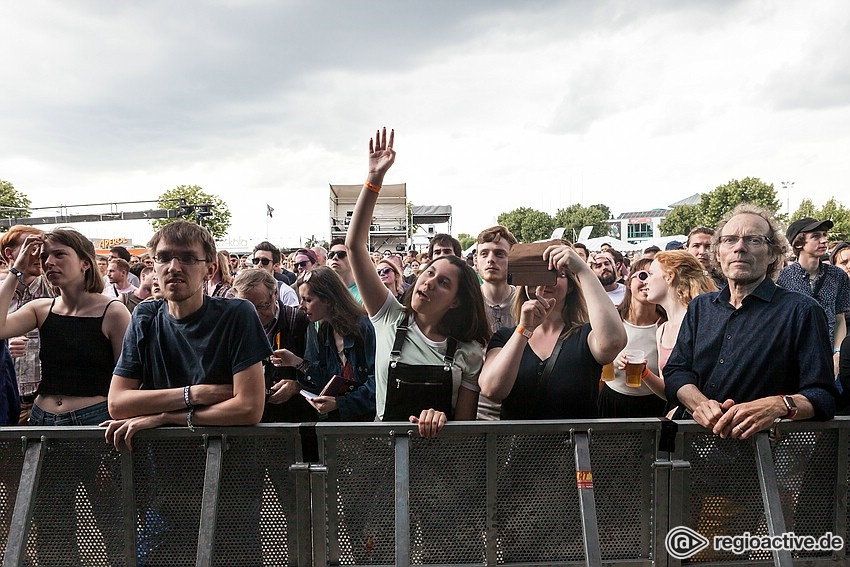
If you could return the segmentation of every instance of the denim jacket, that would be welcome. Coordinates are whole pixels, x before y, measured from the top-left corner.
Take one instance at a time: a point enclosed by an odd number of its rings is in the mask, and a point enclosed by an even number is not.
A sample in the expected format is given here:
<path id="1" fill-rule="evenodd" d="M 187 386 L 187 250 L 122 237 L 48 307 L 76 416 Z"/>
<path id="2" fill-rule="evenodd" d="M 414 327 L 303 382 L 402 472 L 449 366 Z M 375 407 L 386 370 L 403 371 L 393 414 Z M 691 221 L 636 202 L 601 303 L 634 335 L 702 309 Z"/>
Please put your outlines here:
<path id="1" fill-rule="evenodd" d="M 343 348 L 346 359 L 351 362 L 359 387 L 352 392 L 336 398 L 341 421 L 374 420 L 376 408 L 375 393 L 375 333 L 371 321 L 364 315 L 358 320 L 362 339 L 349 336 L 343 337 Z M 318 393 L 334 375 L 341 375 L 342 371 L 337 354 L 335 341 L 329 325 L 323 323 L 317 333 L 315 325 L 308 325 L 305 358 L 310 361 L 310 367 L 305 376 L 302 385 L 308 390 Z"/>

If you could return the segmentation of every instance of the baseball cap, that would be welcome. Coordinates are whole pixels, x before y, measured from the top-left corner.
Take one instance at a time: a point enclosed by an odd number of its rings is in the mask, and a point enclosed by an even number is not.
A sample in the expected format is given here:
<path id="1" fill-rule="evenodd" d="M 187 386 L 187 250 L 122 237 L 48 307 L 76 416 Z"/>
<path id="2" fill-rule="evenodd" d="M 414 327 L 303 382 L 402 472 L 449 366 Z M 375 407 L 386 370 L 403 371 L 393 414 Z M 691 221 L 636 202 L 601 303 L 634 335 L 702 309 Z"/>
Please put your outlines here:
<path id="1" fill-rule="evenodd" d="M 821 221 L 810 217 L 806 217 L 797 220 L 791 223 L 786 231 L 786 235 L 789 245 L 793 246 L 794 239 L 802 232 L 812 232 L 820 229 L 827 230 L 831 229 L 834 225 L 833 221 L 829 220 L 825 220 Z"/>
<path id="2" fill-rule="evenodd" d="M 668 242 L 665 247 L 665 251 L 678 250 L 679 250 L 683 249 L 684 245 L 682 242 L 675 240 Z"/>

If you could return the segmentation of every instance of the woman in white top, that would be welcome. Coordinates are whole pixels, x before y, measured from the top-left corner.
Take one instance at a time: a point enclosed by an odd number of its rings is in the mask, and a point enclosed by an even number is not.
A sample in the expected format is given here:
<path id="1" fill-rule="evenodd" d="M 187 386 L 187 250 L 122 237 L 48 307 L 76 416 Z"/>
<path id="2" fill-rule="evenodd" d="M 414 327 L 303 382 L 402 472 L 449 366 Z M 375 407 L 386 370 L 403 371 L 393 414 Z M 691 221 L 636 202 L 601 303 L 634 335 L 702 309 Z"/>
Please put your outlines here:
<path id="1" fill-rule="evenodd" d="M 379 419 L 406 419 L 417 424 L 422 437 L 434 437 L 449 419 L 475 420 L 479 389 L 477 380 L 483 361 L 483 348 L 491 337 L 477 275 L 464 261 L 453 256 L 440 257 L 429 263 L 413 284 L 413 290 L 405 296 L 405 305 L 401 305 L 380 279 L 368 250 L 369 227 L 384 177 L 396 158 L 393 146 L 394 133 L 382 129 L 369 144 L 369 171 L 354 210 L 346 239 L 350 263 L 363 303 L 374 325 L 376 334 L 376 356 L 375 363 L 377 415 Z"/>
<path id="2" fill-rule="evenodd" d="M 604 382 L 599 398 L 599 417 L 607 418 L 658 417 L 663 415 L 666 403 L 663 397 L 658 396 L 654 392 L 659 391 L 663 393 L 663 382 L 658 375 L 658 353 L 656 343 L 656 335 L 658 324 L 664 320 L 663 309 L 648 301 L 646 290 L 644 283 L 650 274 L 645 269 L 651 264 L 652 259 L 644 258 L 633 262 L 630 274 L 627 279 L 624 299 L 618 307 L 628 338 L 627 346 L 614 361 L 614 380 Z M 647 364 L 647 372 L 643 375 L 641 386 L 635 387 L 626 384 L 625 369 L 626 359 L 625 350 L 637 349 L 644 352 Z"/>

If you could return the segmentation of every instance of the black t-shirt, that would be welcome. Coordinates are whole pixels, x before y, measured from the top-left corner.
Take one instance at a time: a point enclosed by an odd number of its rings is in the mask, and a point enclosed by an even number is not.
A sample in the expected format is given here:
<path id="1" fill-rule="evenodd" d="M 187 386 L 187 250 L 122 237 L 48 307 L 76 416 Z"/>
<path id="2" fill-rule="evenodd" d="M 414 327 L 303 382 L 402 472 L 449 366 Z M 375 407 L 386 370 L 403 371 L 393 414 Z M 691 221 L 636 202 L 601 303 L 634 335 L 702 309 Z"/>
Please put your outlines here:
<path id="1" fill-rule="evenodd" d="M 164 389 L 196 384 L 231 384 L 235 375 L 271 355 L 271 349 L 255 309 L 249 302 L 237 299 L 228 299 L 205 296 L 203 306 L 190 316 L 179 320 L 172 317 L 164 300 L 145 301 L 136 307 L 123 341 L 122 352 L 115 369 L 115 375 L 141 380 L 143 389 Z"/>
<path id="2" fill-rule="evenodd" d="M 586 324 L 564 341 L 551 374 L 543 387 L 537 386 L 547 361 L 540 358 L 527 344 L 522 355 L 516 380 L 510 393 L 502 402 L 501 419 L 580 419 L 597 417 L 598 386 L 602 368 L 592 355 L 587 340 L 592 326 Z M 488 346 L 488 350 L 503 347 L 515 331 L 516 326 L 497 330 Z"/>

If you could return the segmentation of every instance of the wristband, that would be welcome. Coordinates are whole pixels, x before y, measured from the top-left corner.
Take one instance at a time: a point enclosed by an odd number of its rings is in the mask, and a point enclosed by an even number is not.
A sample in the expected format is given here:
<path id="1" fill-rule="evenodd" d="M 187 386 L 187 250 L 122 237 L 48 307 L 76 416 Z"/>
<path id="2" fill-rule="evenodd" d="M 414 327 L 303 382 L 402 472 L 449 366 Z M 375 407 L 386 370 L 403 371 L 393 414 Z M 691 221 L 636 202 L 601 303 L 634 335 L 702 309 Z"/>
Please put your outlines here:
<path id="1" fill-rule="evenodd" d="M 310 363 L 307 359 L 302 359 L 302 361 L 297 365 L 296 365 L 295 369 L 299 372 L 306 374 L 307 370 L 309 369 Z"/>
<path id="2" fill-rule="evenodd" d="M 186 422 L 187 420 L 187 426 L 190 431 L 194 432 L 195 430 L 193 426 L 192 419 L 194 411 L 194 407 L 190 407 L 188 410 L 187 415 Z"/>
<path id="3" fill-rule="evenodd" d="M 528 330 L 524 327 L 521 325 L 516 327 L 516 332 L 529 339 L 533 336 L 533 331 Z"/>
<path id="4" fill-rule="evenodd" d="M 840 352 L 840 348 L 836 348 L 833 350 L 833 354 L 839 354 Z"/>
<path id="5" fill-rule="evenodd" d="M 192 387 L 188 385 L 184 387 L 183 392 L 183 398 L 186 408 L 190 408 L 189 409 L 193 408 L 193 405 L 190 400 L 190 387 Z"/>
<path id="6" fill-rule="evenodd" d="M 367 188 L 368 189 L 376 194 L 380 192 L 381 188 L 381 186 L 379 185 L 375 185 L 367 181 L 363 183 Z"/>
<path id="7" fill-rule="evenodd" d="M 8 271 L 15 276 L 22 285 L 24 283 L 23 278 L 23 274 L 19 270 L 14 267 L 10 267 Z"/>
<path id="8" fill-rule="evenodd" d="M 645 379 L 650 373 L 648 366 L 646 366 L 642 374 L 641 379 Z"/>

